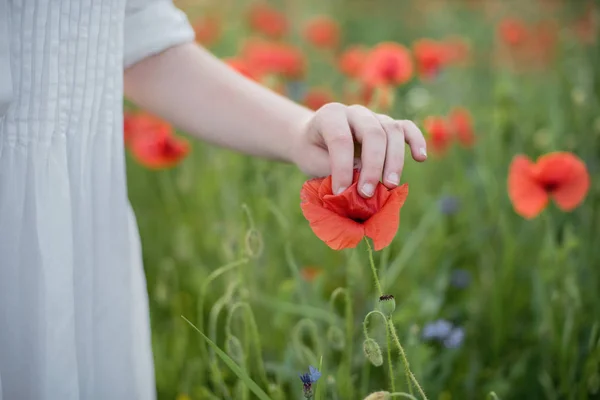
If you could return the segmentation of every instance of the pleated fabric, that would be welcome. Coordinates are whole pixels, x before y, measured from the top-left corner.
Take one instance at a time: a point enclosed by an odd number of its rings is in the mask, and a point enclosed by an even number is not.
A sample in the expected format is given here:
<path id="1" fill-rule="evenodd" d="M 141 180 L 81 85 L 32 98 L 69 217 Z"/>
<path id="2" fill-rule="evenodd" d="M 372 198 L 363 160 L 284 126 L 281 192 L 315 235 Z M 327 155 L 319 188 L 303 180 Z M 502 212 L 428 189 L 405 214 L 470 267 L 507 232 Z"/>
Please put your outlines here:
<path id="1" fill-rule="evenodd" d="M 0 68 L 0 74 L 0 264 L 0 400 L 136 399 L 145 400 L 156 398 L 149 323 L 148 301 L 137 226 L 127 195 L 123 138 L 123 71 L 125 67 L 177 44 L 193 41 L 195 35 L 184 14 L 167 0 L 0 0 Z"/>

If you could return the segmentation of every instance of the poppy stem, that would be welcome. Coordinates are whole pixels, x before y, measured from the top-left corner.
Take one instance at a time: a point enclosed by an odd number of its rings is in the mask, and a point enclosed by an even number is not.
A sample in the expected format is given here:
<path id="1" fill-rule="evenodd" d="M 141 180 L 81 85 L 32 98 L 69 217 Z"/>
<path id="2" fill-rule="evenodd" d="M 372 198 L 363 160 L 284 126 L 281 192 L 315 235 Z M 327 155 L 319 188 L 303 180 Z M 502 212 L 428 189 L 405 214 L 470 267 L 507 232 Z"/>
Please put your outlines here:
<path id="1" fill-rule="evenodd" d="M 394 325 L 391 316 L 388 319 L 388 324 L 389 330 L 392 335 L 393 340 L 398 350 L 404 364 L 406 374 L 409 386 L 409 390 L 412 396 L 413 392 L 411 382 L 417 389 L 421 397 L 425 400 L 427 400 L 427 397 L 416 378 L 410 369 L 409 363 L 404 350 L 400 342 Z"/>
<path id="2" fill-rule="evenodd" d="M 383 296 L 383 293 L 382 288 L 380 283 L 375 265 L 372 246 L 371 245 L 368 240 L 365 236 L 365 240 L 368 250 L 370 264 L 378 294 L 379 297 Z"/>
<path id="3" fill-rule="evenodd" d="M 395 382 L 393 366 L 392 355 L 392 347 L 390 339 L 390 330 L 386 328 L 386 337 L 388 365 L 390 376 L 390 383 L 391 391 L 395 393 Z M 380 283 L 375 265 L 372 247 L 367 238 L 365 236 L 365 241 L 367 245 L 369 255 L 369 259 L 371 268 L 376 286 L 379 294 L 379 297 L 383 296 L 382 288 Z M 409 380 L 407 375 L 407 380 L 409 388 L 412 394 L 412 387 Z M 387 320 L 384 315 L 380 313 L 383 317 L 387 326 Z M 365 336 L 367 336 L 366 325 L 365 326 Z"/>

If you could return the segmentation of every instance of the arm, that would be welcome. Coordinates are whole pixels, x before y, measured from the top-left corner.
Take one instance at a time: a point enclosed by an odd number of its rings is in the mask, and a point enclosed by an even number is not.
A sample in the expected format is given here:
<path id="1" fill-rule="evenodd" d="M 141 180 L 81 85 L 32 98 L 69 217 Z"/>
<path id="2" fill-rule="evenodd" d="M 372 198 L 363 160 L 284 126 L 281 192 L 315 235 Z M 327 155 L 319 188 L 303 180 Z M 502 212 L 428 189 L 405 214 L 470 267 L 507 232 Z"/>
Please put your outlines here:
<path id="1" fill-rule="evenodd" d="M 160 54 L 144 59 L 127 69 L 125 73 L 125 95 L 143 108 L 173 123 L 186 132 L 207 142 L 251 155 L 287 162 L 294 161 L 291 152 L 298 137 L 314 113 L 244 77 L 228 67 L 206 50 L 192 43 L 173 47 Z"/>
<path id="2" fill-rule="evenodd" d="M 362 106 L 331 103 L 314 112 L 296 104 L 241 76 L 205 50 L 193 43 L 194 34 L 184 14 L 173 5 L 172 0 L 127 0 L 125 28 L 124 81 L 126 95 L 143 108 L 169 121 L 190 134 L 214 144 L 249 154 L 294 163 L 305 173 L 312 176 L 325 176 L 331 174 L 334 192 L 339 193 L 352 184 L 355 161 L 360 162 L 361 170 L 358 185 L 363 196 L 370 197 L 379 180 L 391 189 L 399 184 L 404 162 L 405 142 L 409 144 L 413 159 L 420 161 L 426 160 L 426 145 L 422 133 L 411 121 L 393 119 L 388 116 L 374 113 Z M 361 143 L 360 161 L 354 159 L 355 143 Z"/>

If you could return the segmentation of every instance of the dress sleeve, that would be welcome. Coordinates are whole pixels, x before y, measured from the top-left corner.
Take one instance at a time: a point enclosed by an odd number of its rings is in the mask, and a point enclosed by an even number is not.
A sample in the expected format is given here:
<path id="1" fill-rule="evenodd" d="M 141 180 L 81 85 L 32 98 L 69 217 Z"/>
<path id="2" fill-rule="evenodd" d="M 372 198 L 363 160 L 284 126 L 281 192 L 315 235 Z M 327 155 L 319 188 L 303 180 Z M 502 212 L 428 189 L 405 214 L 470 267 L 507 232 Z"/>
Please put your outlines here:
<path id="1" fill-rule="evenodd" d="M 177 8 L 171 0 L 127 0 L 124 28 L 124 67 L 126 68 L 147 57 L 161 52 L 173 46 L 193 41 L 195 37 L 194 31 L 189 22 L 185 13 Z"/>

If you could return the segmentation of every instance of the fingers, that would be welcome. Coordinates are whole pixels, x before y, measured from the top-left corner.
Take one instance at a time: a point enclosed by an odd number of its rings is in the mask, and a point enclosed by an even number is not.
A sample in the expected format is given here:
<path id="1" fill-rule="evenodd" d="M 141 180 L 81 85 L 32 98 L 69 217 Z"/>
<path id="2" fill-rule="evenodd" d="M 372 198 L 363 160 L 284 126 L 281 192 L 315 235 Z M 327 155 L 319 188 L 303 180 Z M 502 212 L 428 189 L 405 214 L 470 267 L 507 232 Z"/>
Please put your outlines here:
<path id="1" fill-rule="evenodd" d="M 412 121 L 408 120 L 401 120 L 397 121 L 401 126 L 404 134 L 404 138 L 406 142 L 410 147 L 412 156 L 415 161 L 422 162 L 427 159 L 426 141 L 421 131 Z"/>
<path id="2" fill-rule="evenodd" d="M 383 172 L 383 183 L 389 188 L 395 187 L 399 184 L 404 164 L 405 152 L 405 136 L 400 123 L 388 116 L 380 114 L 376 116 L 379 120 L 387 135 L 387 144 L 385 160 Z"/>
<path id="3" fill-rule="evenodd" d="M 331 168 L 333 193 L 338 194 L 342 192 L 352 184 L 353 176 L 354 152 L 354 142 L 352 133 L 348 124 L 346 113 L 346 107 L 341 104 L 335 103 L 331 103 L 322 107 L 316 115 L 317 120 L 316 126 L 328 149 Z"/>
<path id="4" fill-rule="evenodd" d="M 351 106 L 347 108 L 347 116 L 348 122 L 356 139 L 362 146 L 361 159 L 362 167 L 358 183 L 358 191 L 365 197 L 370 197 L 374 194 L 376 186 L 381 179 L 384 167 L 388 137 L 385 130 L 379 120 L 373 112 L 362 106 Z"/>

